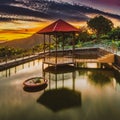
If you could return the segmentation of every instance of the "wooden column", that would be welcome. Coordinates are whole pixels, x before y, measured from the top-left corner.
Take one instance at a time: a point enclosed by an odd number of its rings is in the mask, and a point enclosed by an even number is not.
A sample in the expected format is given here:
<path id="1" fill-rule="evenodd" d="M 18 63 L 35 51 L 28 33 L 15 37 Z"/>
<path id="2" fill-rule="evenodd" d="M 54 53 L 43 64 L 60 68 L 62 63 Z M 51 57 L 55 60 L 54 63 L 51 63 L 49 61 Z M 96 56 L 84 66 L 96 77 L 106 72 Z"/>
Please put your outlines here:
<path id="1" fill-rule="evenodd" d="M 44 39 L 43 41 L 44 43 L 43 42 L 44 48 L 43 46 L 44 51 L 43 49 L 44 53 L 44 62 L 45 60 L 45 33 L 44 36 L 43 40 Z"/>
<path id="2" fill-rule="evenodd" d="M 73 89 L 75 92 L 75 78 L 76 74 L 75 76 L 75 70 L 72 74 L 73 84 Z"/>
<path id="3" fill-rule="evenodd" d="M 72 41 L 73 45 L 72 54 L 72 62 L 75 62 L 74 59 L 75 45 L 75 33 L 72 33 Z"/>
<path id="4" fill-rule="evenodd" d="M 55 55 L 55 65 L 56 63 L 55 67 L 57 64 L 57 35 L 55 33 L 56 42 L 55 40 L 56 44 Z"/>
<path id="5" fill-rule="evenodd" d="M 51 73 L 49 71 L 49 89 L 51 89 Z"/>
<path id="6" fill-rule="evenodd" d="M 42 70 L 44 70 L 44 66 L 45 58 L 45 35 L 44 33 L 43 40 L 43 49 L 44 55 L 42 56 L 44 56 L 42 64 Z"/>
<path id="7" fill-rule="evenodd" d="M 50 55 L 51 49 L 50 51 L 51 39 L 51 35 L 49 35 L 49 58 L 50 60 Z"/>
<path id="8" fill-rule="evenodd" d="M 63 43 L 62 47 L 63 51 L 63 57 L 64 55 L 64 39 L 65 41 L 64 33 L 62 33 Z"/>
<path id="9" fill-rule="evenodd" d="M 57 90 L 57 74 L 55 74 L 55 86 Z"/>
<path id="10" fill-rule="evenodd" d="M 64 89 L 64 72 L 62 75 L 62 86 Z"/>

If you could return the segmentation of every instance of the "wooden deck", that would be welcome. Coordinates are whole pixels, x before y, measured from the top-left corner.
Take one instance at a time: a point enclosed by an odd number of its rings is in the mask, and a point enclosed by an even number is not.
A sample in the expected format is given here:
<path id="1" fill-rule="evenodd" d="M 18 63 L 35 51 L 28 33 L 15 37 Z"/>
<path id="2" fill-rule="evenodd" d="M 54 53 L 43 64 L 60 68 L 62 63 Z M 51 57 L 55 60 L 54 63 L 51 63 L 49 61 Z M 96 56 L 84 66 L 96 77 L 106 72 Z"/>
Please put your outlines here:
<path id="1" fill-rule="evenodd" d="M 75 64 L 75 61 L 71 58 L 61 57 L 57 57 L 57 59 L 54 58 L 56 57 L 51 57 L 49 58 L 45 58 L 45 60 L 43 60 L 43 64 L 54 65 L 56 66 L 61 65 L 74 64 Z"/>
<path id="2" fill-rule="evenodd" d="M 108 54 L 100 57 L 96 59 L 75 59 L 75 62 L 80 63 L 81 61 L 81 63 L 85 62 L 96 63 L 114 63 L 114 54 L 110 53 L 112 54 Z"/>
<path id="3" fill-rule="evenodd" d="M 114 54 L 110 53 L 106 54 L 95 59 L 86 59 L 74 58 L 74 59 L 71 57 L 57 57 L 57 60 L 55 57 L 45 58 L 45 60 L 43 60 L 43 70 L 44 68 L 44 64 L 47 64 L 49 67 L 49 65 L 54 66 L 67 65 L 71 65 L 75 66 L 77 62 L 78 63 L 114 63 Z"/>
<path id="4" fill-rule="evenodd" d="M 0 70 L 2 70 L 12 67 L 28 62 L 39 58 L 44 58 L 45 56 L 45 62 L 43 59 L 43 65 L 45 64 L 53 66 L 62 65 L 75 65 L 77 63 L 87 63 L 85 62 L 92 63 L 112 63 L 116 62 L 114 57 L 115 55 L 113 53 L 105 51 L 105 50 L 98 48 L 92 48 L 94 49 L 90 48 L 92 49 L 80 49 L 75 50 L 75 54 L 76 54 L 74 61 L 72 57 L 66 55 L 70 55 L 67 53 L 70 53 L 69 50 L 64 51 L 66 56 L 58 57 L 57 58 L 57 63 L 56 60 L 54 57 L 48 58 L 47 54 L 49 53 L 47 51 L 45 55 L 43 52 L 42 52 L 38 54 L 30 56 L 24 57 L 25 58 L 20 58 L 13 60 L 2 62 L 0 64 Z M 95 57 L 95 55 L 97 55 L 100 57 Z M 84 55 L 85 53 L 85 57 L 81 55 Z M 54 51 L 53 52 L 54 54 Z M 58 52 L 59 54 L 59 51 Z M 82 59 L 83 58 L 85 59 Z"/>

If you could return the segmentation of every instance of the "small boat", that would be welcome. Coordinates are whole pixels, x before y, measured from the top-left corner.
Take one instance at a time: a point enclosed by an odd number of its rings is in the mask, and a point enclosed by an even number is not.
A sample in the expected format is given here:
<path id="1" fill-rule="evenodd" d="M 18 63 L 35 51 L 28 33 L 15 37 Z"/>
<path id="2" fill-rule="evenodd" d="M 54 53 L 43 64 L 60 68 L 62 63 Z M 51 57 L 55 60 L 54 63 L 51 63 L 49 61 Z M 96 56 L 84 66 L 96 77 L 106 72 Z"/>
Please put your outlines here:
<path id="1" fill-rule="evenodd" d="M 44 89 L 47 87 L 47 80 L 42 77 L 35 77 L 28 79 L 23 82 L 25 92 L 26 91 L 36 91 Z"/>

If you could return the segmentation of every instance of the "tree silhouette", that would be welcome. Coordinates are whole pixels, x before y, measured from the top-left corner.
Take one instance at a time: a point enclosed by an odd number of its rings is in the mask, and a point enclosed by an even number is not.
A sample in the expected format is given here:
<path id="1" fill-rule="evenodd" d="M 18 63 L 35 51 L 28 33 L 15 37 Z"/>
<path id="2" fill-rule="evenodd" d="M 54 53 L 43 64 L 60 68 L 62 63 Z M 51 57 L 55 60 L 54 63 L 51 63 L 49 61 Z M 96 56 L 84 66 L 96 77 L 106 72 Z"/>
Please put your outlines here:
<path id="1" fill-rule="evenodd" d="M 102 34 L 106 34 L 112 30 L 113 26 L 113 25 L 112 21 L 102 16 L 97 16 L 91 19 L 87 22 L 88 27 L 93 30 L 96 34 L 96 35 L 99 40 L 100 35 Z"/>
<path id="2" fill-rule="evenodd" d="M 108 34 L 110 38 L 110 39 L 119 40 L 120 38 L 120 27 L 116 27 L 118 28 L 115 28 Z"/>

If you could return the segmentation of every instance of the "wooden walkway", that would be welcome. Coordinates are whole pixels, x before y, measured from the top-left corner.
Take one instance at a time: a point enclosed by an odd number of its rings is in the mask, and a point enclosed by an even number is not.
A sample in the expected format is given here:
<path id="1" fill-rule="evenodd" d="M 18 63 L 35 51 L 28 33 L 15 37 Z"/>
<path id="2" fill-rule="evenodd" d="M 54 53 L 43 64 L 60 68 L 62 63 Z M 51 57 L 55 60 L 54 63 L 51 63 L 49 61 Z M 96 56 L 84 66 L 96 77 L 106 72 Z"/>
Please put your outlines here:
<path id="1" fill-rule="evenodd" d="M 111 53 L 100 57 L 96 59 L 76 59 L 75 62 L 80 63 L 86 62 L 91 63 L 114 63 L 114 54 Z"/>
<path id="2" fill-rule="evenodd" d="M 13 60 L 10 60 L 3 62 L 0 63 L 0 71 L 6 69 L 13 67 L 18 65 L 23 64 L 27 62 L 28 62 L 41 58 L 43 58 L 44 55 L 42 51 L 41 53 L 33 55 L 20 58 L 17 58 Z"/>
<path id="3" fill-rule="evenodd" d="M 77 63 L 85 63 L 83 62 L 87 63 L 85 62 L 92 63 L 114 63 L 114 54 L 109 52 L 110 53 L 104 54 L 106 55 L 101 55 L 101 56 L 95 59 L 87 59 L 76 58 L 73 60 L 72 58 L 68 57 L 64 58 L 66 57 L 58 57 L 57 64 L 58 65 L 62 65 L 71 64 L 75 65 Z M 43 52 L 41 52 L 41 53 L 29 56 L 22 58 L 20 58 L 8 61 L 2 62 L 0 64 L 0 70 L 2 70 L 12 67 L 28 62 L 39 58 L 44 58 L 44 57 L 46 58 L 47 57 L 47 53 L 48 53 L 47 51 L 45 56 Z M 50 65 L 48 64 L 52 65 L 56 65 L 55 60 L 54 58 L 50 58 L 52 59 L 47 59 L 44 61 L 44 63 Z M 88 52 L 88 54 L 91 49 L 92 51 L 92 48 L 90 49 L 84 49 L 89 51 Z M 78 49 L 74 52 L 77 52 L 79 55 L 79 51 Z M 67 52 L 68 55 L 69 51 L 69 50 L 64 51 Z M 94 56 L 95 55 L 91 55 L 91 58 Z M 95 51 L 94 49 L 96 48 L 93 48 L 94 53 Z M 81 48 L 80 50 L 82 50 Z M 100 50 L 102 50 L 101 48 Z M 53 52 L 54 54 L 54 51 Z M 80 54 L 81 56 L 81 53 Z"/>
<path id="4" fill-rule="evenodd" d="M 57 67 L 57 66 L 68 65 L 75 65 L 75 60 L 74 62 L 72 58 L 61 57 L 57 57 L 57 61 L 55 57 L 51 57 L 49 58 L 45 58 L 45 60 L 43 60 L 43 64 L 42 68 L 44 69 L 44 64 L 47 64 L 49 67 L 49 65 Z"/>

